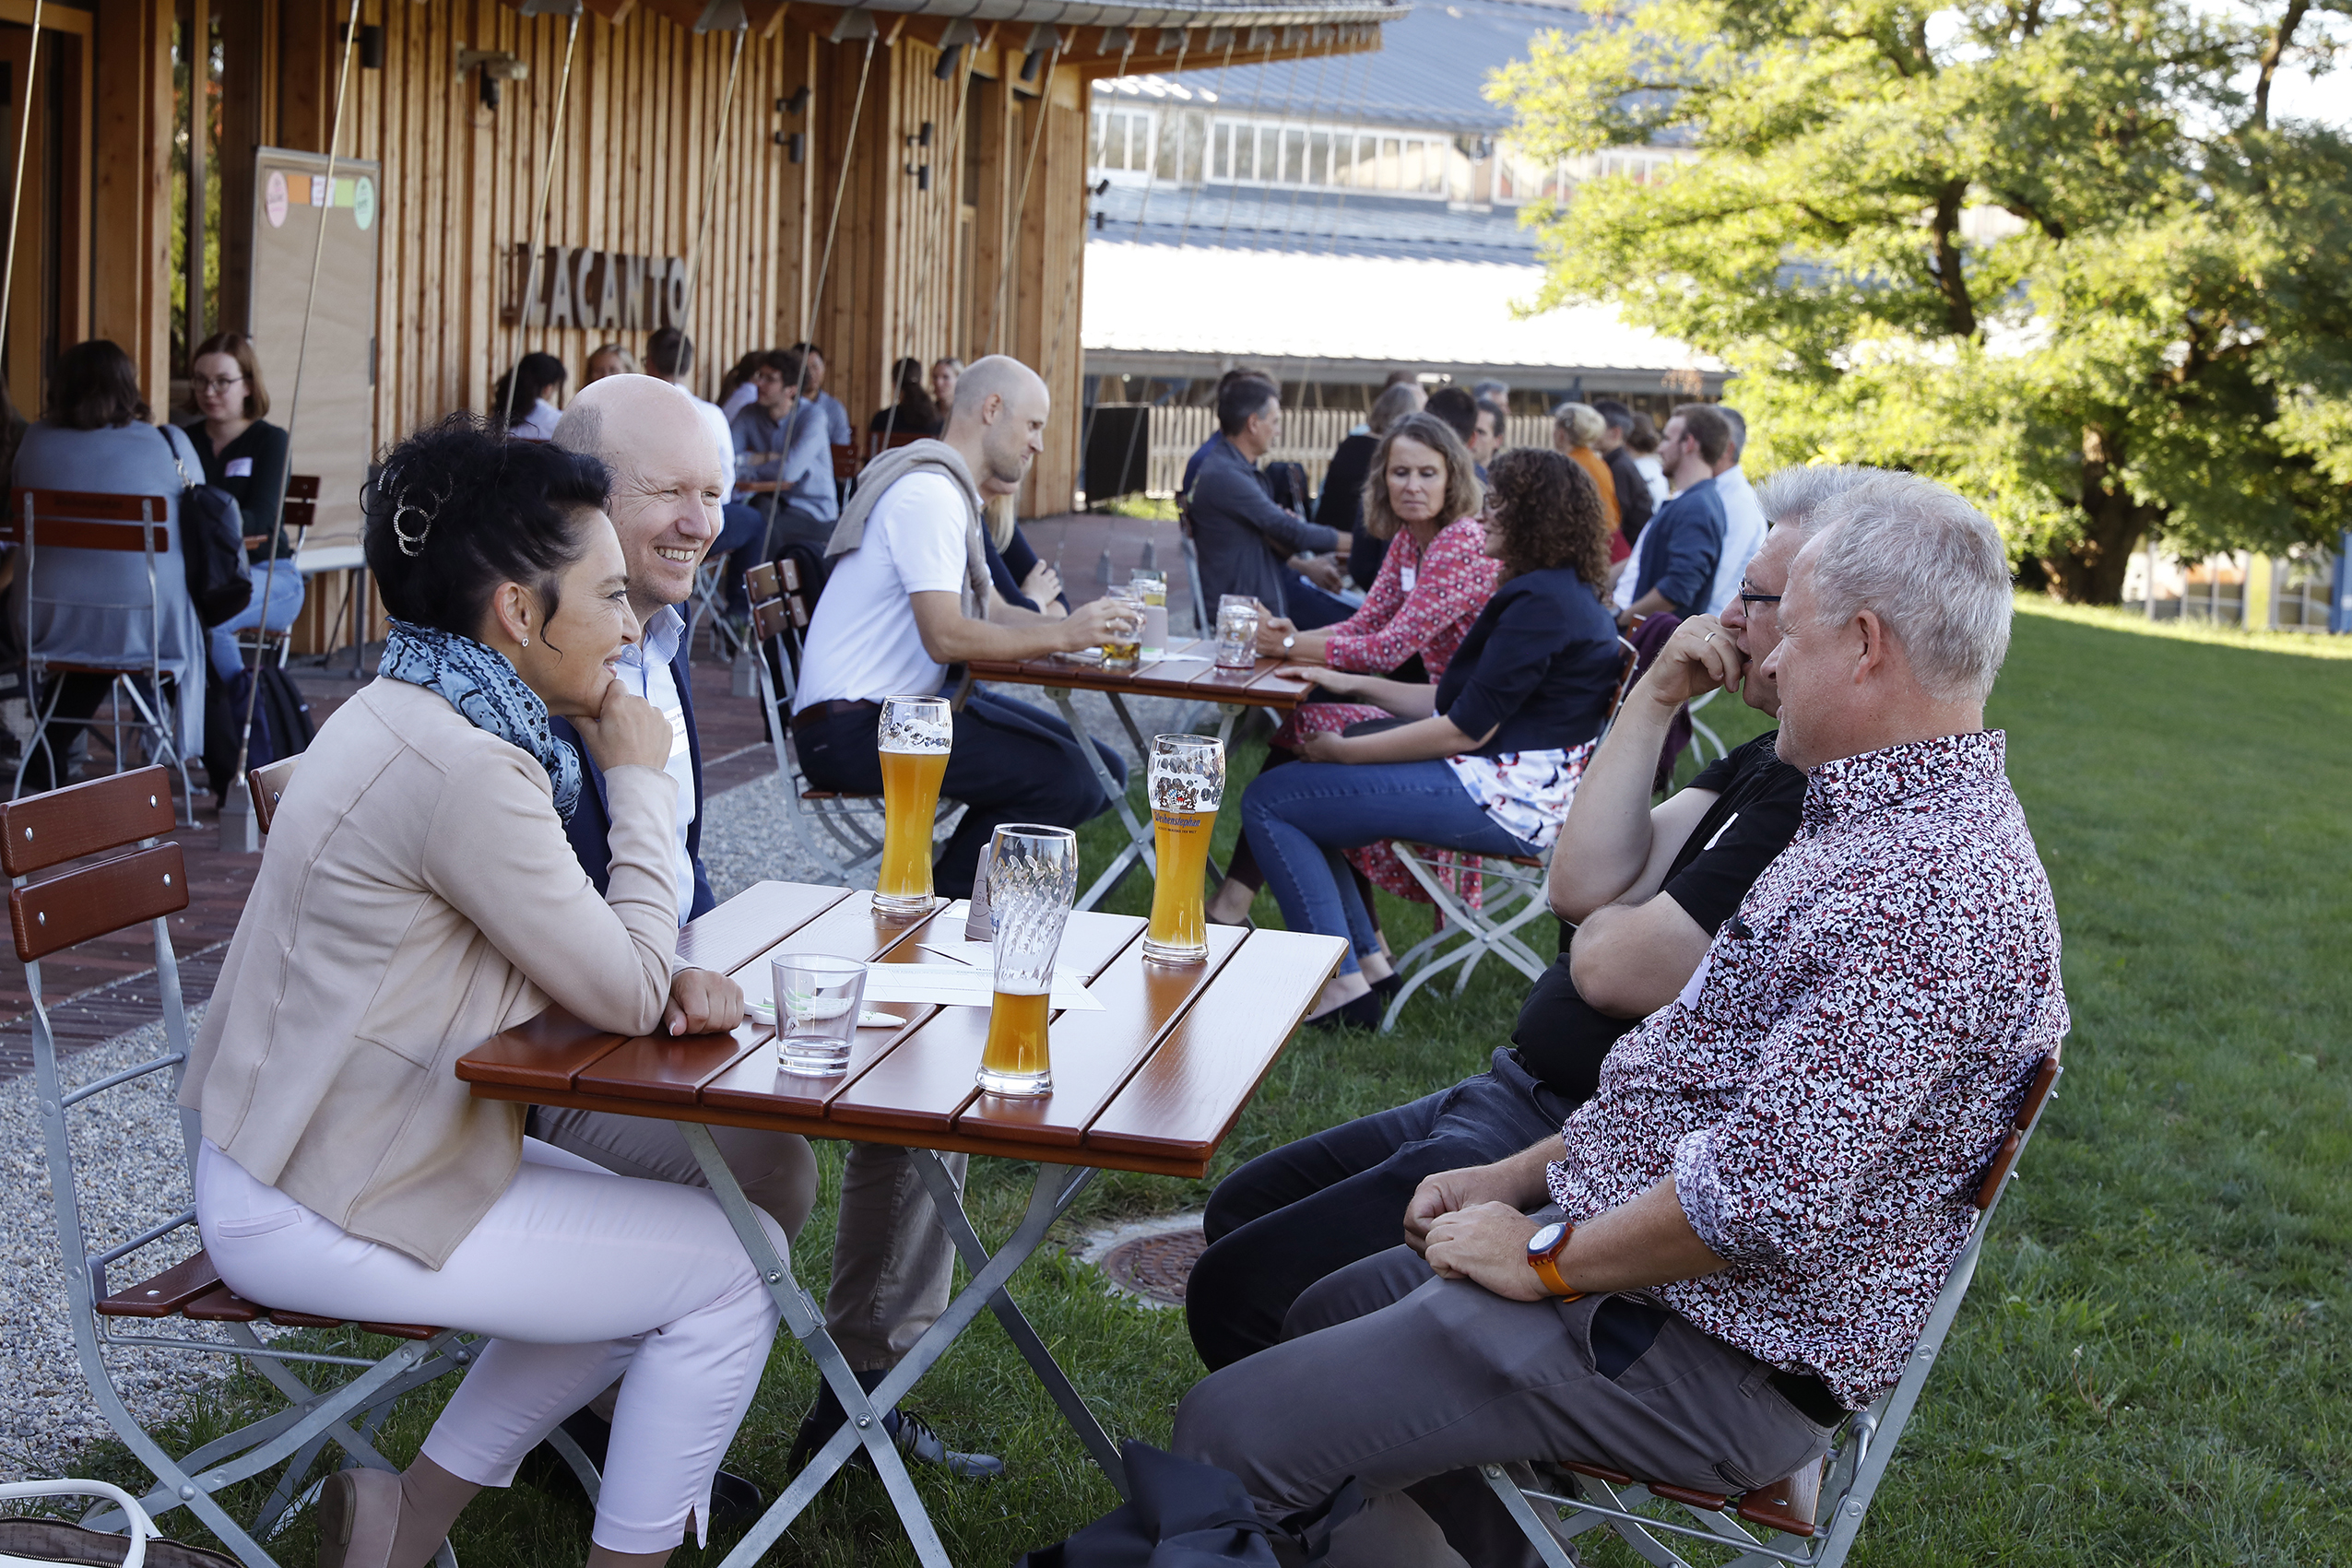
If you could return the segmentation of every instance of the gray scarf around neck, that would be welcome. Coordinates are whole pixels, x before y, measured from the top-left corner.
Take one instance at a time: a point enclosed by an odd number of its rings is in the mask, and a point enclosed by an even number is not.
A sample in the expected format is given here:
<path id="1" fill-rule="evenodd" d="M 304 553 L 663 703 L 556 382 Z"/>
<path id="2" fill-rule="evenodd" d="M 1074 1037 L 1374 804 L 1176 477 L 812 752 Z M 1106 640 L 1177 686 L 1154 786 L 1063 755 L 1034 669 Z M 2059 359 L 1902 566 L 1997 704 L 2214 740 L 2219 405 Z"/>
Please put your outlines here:
<path id="1" fill-rule="evenodd" d="M 952 481 L 965 503 L 966 575 L 961 600 L 966 617 L 984 616 L 992 586 L 983 543 L 983 509 L 977 488 L 960 453 L 943 441 L 928 438 L 886 451 L 858 474 L 856 491 L 845 507 L 825 550 L 828 560 L 860 547 L 866 521 L 892 483 L 912 473 L 927 471 L 943 474 Z"/>

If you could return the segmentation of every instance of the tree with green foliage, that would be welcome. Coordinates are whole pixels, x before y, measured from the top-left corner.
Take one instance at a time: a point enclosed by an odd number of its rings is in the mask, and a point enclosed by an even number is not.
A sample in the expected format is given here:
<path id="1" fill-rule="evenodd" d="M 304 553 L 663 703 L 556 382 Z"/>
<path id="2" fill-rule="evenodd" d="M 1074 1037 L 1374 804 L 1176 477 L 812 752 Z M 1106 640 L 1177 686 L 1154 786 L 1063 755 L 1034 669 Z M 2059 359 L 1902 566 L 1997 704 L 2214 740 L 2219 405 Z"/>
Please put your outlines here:
<path id="1" fill-rule="evenodd" d="M 2352 511 L 2352 144 L 2322 125 L 2274 120 L 2269 99 L 2282 66 L 2326 69 L 2352 0 L 2258 0 L 2230 13 L 2190 0 L 1973 0 L 1954 6 L 1882 0 L 1588 0 L 1589 26 L 1546 35 L 1489 87 L 1517 112 L 1519 141 L 1541 159 L 1664 142 L 1698 155 L 1664 179 L 1601 178 L 1539 211 L 1549 276 L 1539 306 L 1595 301 L 1720 358 L 1741 376 L 1734 397 L 1756 432 L 1755 467 L 1818 457 L 1909 467 L 1955 483 L 2003 525 L 2023 576 L 2075 601 L 2114 602 L 2136 543 L 2152 536 L 2184 557 L 2333 540 Z"/>

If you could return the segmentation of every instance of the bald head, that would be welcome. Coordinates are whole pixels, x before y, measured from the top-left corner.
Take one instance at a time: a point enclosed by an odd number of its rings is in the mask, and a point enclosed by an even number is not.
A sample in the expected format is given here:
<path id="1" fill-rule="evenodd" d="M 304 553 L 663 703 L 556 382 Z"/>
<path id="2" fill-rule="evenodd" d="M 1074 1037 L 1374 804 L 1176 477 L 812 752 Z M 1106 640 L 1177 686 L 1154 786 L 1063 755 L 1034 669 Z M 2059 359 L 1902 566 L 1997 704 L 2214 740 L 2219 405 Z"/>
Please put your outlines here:
<path id="1" fill-rule="evenodd" d="M 1043 450 L 1042 433 L 1050 412 L 1050 395 L 1044 382 L 1029 367 L 1008 356 L 988 356 L 975 362 L 959 376 L 945 440 L 963 455 L 984 495 L 1013 494 L 1035 455 Z"/>
<path id="2" fill-rule="evenodd" d="M 725 456 L 689 394 L 665 381 L 638 373 L 606 377 L 581 388 L 559 420 L 553 438 L 557 445 L 599 458 L 610 471 L 612 488 L 608 508 L 628 559 L 630 601 L 642 620 L 685 600 L 691 592 L 697 566 L 720 527 L 726 473 Z"/>

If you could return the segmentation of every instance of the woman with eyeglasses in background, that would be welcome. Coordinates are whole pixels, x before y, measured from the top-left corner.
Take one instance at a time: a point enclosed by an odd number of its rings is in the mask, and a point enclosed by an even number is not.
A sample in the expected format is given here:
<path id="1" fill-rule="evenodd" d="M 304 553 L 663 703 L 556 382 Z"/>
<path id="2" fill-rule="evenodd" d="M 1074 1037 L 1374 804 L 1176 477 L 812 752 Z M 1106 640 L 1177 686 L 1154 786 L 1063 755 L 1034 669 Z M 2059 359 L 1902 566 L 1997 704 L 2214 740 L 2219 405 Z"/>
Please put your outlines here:
<path id="1" fill-rule="evenodd" d="M 236 501 L 243 518 L 242 531 L 254 579 L 254 595 L 247 607 L 208 631 L 208 657 L 215 677 L 229 680 L 243 666 L 238 635 L 264 626 L 271 635 L 286 632 L 302 608 L 305 586 L 293 560 L 295 547 L 280 525 L 290 467 L 290 432 L 265 419 L 271 405 L 252 340 L 241 333 L 220 333 L 200 343 L 190 365 L 190 389 L 200 417 L 183 427 L 201 462 L 205 482 L 226 491 Z"/>

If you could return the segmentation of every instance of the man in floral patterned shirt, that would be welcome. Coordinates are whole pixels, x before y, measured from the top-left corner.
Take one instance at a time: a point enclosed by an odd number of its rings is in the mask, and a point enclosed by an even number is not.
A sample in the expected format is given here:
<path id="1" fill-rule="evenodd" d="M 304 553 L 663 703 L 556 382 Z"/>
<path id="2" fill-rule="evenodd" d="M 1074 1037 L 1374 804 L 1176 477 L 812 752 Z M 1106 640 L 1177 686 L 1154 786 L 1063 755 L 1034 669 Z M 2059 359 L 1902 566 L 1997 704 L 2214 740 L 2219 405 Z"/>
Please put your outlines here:
<path id="1" fill-rule="evenodd" d="M 1596 1095 L 1553 1137 L 1510 1159 L 1424 1180 L 1405 1219 L 1410 1244 L 1333 1274 L 1300 1297 L 1280 1344 L 1204 1379 L 1178 1409 L 1175 1447 L 1235 1471 L 1271 1520 L 1315 1504 L 1353 1476 L 1372 1503 L 1333 1538 L 1337 1564 L 1532 1562 L 1532 1554 L 1474 1470 L 1483 1462 L 1536 1458 L 1596 1463 L 1709 1491 L 1748 1491 L 1817 1458 L 1838 1421 L 1891 1387 L 1970 1228 L 1971 1195 L 2036 1067 L 2066 1029 L 2052 899 L 1981 705 L 2005 653 L 2011 603 L 2005 552 L 1990 523 L 1944 487 L 1893 475 L 1850 492 L 1796 560 L 1781 607 L 1782 642 L 1766 662 L 1781 696 L 1779 755 L 1809 774 L 1799 836 L 1760 877 L 1686 987 L 1611 1052 Z"/>

